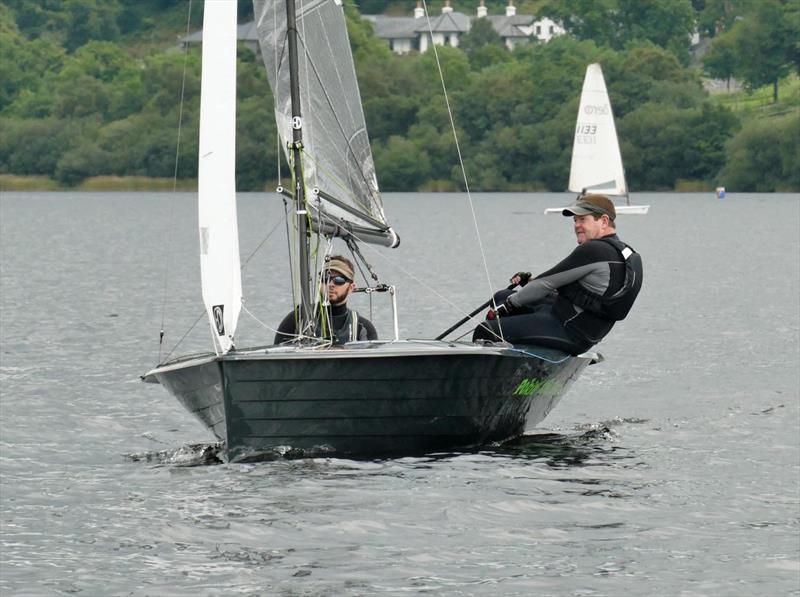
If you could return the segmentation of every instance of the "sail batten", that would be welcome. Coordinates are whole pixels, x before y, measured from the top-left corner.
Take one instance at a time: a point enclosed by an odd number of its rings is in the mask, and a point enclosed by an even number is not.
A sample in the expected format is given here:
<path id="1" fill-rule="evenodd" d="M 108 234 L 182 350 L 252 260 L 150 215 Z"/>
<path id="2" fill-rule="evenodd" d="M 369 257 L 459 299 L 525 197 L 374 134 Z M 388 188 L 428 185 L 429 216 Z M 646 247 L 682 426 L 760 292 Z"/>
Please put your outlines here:
<path id="1" fill-rule="evenodd" d="M 202 294 L 208 316 L 216 351 L 222 353 L 231 351 L 241 306 L 242 297 L 235 187 L 235 135 L 237 8 L 236 1 L 206 2 L 204 10 L 198 177 L 198 216 L 200 239 Z"/>
<path id="2" fill-rule="evenodd" d="M 575 131 L 569 185 L 569 190 L 578 193 L 589 190 L 615 196 L 627 196 L 627 188 L 612 108 L 601 69 L 600 64 L 590 64 L 587 68 L 582 91 Z"/>
<path id="3" fill-rule="evenodd" d="M 351 224 L 359 229 L 368 228 L 385 239 L 395 237 L 386 219 L 379 190 L 342 6 L 335 0 L 304 0 L 295 7 L 300 56 L 298 61 L 303 139 L 302 157 L 304 178 L 307 188 L 317 188 L 321 191 L 318 195 L 322 211 L 333 220 Z M 261 54 L 275 101 L 275 115 L 279 133 L 287 156 L 292 142 L 292 114 L 288 58 L 284 50 L 286 35 L 286 18 L 283 0 L 255 0 L 254 4 Z M 326 197 L 335 197 L 339 201 L 329 201 Z"/>

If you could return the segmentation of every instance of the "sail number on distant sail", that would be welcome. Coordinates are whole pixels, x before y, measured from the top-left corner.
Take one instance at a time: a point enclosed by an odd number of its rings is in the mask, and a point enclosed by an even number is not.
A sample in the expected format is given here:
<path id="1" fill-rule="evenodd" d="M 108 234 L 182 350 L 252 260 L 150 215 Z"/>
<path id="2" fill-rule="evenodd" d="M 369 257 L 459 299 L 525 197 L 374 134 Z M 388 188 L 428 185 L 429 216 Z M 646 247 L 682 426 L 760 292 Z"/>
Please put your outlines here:
<path id="1" fill-rule="evenodd" d="M 597 140 L 596 136 L 598 125 L 596 124 L 579 124 L 576 126 L 575 139 L 575 143 L 582 144 L 596 144 Z"/>

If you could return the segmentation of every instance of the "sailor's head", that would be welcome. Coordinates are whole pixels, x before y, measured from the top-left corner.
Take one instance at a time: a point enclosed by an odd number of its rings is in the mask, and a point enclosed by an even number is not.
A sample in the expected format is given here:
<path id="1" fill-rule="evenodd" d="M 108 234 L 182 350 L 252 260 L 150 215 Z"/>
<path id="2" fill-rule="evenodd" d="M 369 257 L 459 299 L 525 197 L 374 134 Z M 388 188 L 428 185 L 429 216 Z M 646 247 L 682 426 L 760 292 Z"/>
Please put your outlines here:
<path id="1" fill-rule="evenodd" d="M 354 271 L 352 262 L 344 256 L 334 255 L 329 257 L 324 265 L 322 275 L 322 282 L 327 293 L 327 298 L 332 305 L 336 305 L 343 304 L 347 299 L 349 295 L 356 287 L 354 280 Z"/>
<path id="2" fill-rule="evenodd" d="M 616 212 L 613 202 L 604 195 L 595 194 L 579 195 L 574 204 L 562 210 L 562 215 L 574 218 L 574 228 L 578 244 L 615 233 L 615 224 Z"/>

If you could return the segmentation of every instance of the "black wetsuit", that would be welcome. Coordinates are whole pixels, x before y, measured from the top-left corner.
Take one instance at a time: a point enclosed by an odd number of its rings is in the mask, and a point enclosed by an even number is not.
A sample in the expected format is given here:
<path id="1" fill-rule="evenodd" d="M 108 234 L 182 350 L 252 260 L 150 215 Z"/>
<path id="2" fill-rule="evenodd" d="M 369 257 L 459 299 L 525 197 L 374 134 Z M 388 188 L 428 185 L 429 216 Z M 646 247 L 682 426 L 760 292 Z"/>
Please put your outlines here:
<path id="1" fill-rule="evenodd" d="M 501 291 L 494 296 L 497 304 L 507 301 L 513 309 L 512 314 L 501 318 L 500 323 L 505 340 L 512 343 L 549 345 L 576 354 L 583 352 L 601 340 L 612 328 L 615 322 L 625 317 L 640 289 L 642 280 L 641 259 L 614 235 L 579 244 L 570 255 L 554 267 L 539 275 L 518 291 Z M 498 340 L 500 335 L 497 319 L 481 323 L 475 331 L 473 340 Z M 615 303 L 609 297 L 620 294 Z"/>
<path id="2" fill-rule="evenodd" d="M 331 338 L 330 330 L 333 329 L 333 344 L 342 344 L 355 340 L 376 340 L 378 336 L 374 325 L 367 319 L 350 310 L 346 305 L 332 305 L 328 308 L 330 315 L 330 325 L 322 326 L 318 320 L 316 333 L 321 337 Z M 274 341 L 274 345 L 294 340 L 297 335 L 297 309 L 285 316 L 279 326 Z M 356 338 L 353 338 L 353 321 L 355 317 Z M 323 335 L 323 327 L 326 331 Z"/>

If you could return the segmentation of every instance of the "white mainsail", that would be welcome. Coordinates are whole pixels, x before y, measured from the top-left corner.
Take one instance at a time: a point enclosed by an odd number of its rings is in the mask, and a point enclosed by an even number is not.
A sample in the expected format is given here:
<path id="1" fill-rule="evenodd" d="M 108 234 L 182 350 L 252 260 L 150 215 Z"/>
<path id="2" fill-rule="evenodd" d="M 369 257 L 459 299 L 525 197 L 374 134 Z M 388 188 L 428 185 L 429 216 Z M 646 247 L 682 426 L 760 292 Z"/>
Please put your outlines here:
<path id="1" fill-rule="evenodd" d="M 279 132 L 286 155 L 290 159 L 289 145 L 293 142 L 293 126 L 302 125 L 303 139 L 303 170 L 307 190 L 319 190 L 317 196 L 312 191 L 307 196 L 317 224 L 353 224 L 363 241 L 396 246 L 398 239 L 389 226 L 385 217 L 377 181 L 341 0 L 305 0 L 296 3 L 296 20 L 299 39 L 298 79 L 301 83 L 301 123 L 293 122 L 292 115 L 289 63 L 286 36 L 286 8 L 284 0 L 254 0 L 254 7 L 262 57 L 275 100 L 275 114 Z"/>
<path id="2" fill-rule="evenodd" d="M 242 300 L 235 181 L 236 48 L 237 38 L 237 1 L 225 1 L 205 2 L 203 23 L 202 76 L 199 143 L 198 206 L 201 262 L 202 294 L 209 318 L 216 351 L 222 353 L 231 351 Z"/>
<path id="3" fill-rule="evenodd" d="M 575 130 L 569 185 L 569 190 L 578 193 L 587 191 L 616 196 L 627 196 L 627 188 L 621 155 L 611 106 L 600 64 L 590 64 L 586 71 Z"/>

